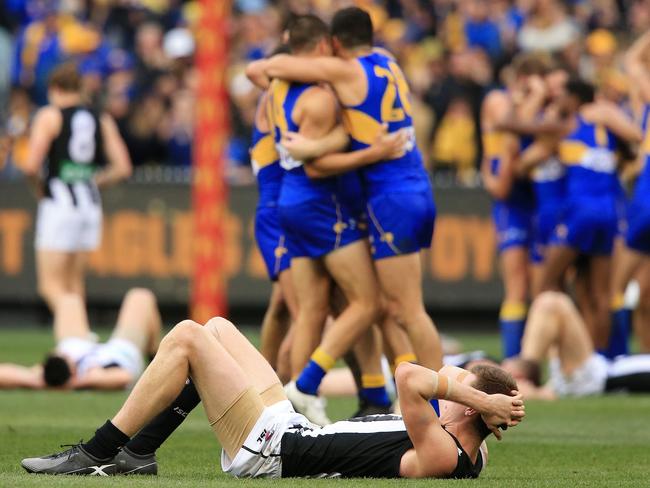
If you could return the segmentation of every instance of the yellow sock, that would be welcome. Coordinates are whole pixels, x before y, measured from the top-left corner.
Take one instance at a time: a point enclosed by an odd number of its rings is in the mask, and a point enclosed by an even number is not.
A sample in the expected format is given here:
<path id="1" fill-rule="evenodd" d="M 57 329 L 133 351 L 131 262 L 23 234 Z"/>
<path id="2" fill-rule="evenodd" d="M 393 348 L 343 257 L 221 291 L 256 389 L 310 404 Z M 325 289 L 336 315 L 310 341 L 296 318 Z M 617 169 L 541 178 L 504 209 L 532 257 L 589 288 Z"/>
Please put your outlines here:
<path id="1" fill-rule="evenodd" d="M 361 378 L 362 388 L 375 388 L 384 387 L 386 383 L 385 378 L 382 374 L 362 374 Z"/>
<path id="2" fill-rule="evenodd" d="M 410 362 L 414 363 L 417 362 L 417 358 L 415 354 L 413 353 L 407 353 L 396 356 L 395 361 L 395 367 L 396 367 L 401 363 L 406 362 Z"/>
<path id="3" fill-rule="evenodd" d="M 612 311 L 616 311 L 621 309 L 624 308 L 625 299 L 624 294 L 620 293 L 617 293 L 612 299 L 610 306 Z"/>
<path id="4" fill-rule="evenodd" d="M 525 320 L 527 313 L 527 304 L 520 302 L 504 302 L 501 308 L 500 313 L 500 319 L 507 321 L 512 321 Z"/>
<path id="5" fill-rule="evenodd" d="M 318 347 L 312 355 L 310 359 L 320 366 L 326 372 L 330 370 L 334 365 L 336 361 L 334 358 L 324 351 L 319 347 Z"/>

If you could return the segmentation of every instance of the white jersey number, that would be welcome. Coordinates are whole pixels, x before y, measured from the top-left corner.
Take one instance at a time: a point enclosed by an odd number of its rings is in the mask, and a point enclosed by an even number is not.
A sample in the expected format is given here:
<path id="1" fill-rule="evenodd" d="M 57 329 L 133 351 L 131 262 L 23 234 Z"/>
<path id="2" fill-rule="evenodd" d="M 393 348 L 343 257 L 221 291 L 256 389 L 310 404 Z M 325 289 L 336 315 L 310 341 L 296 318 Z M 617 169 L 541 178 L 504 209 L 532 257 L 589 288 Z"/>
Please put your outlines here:
<path id="1" fill-rule="evenodd" d="M 97 126 L 95 119 L 87 110 L 79 110 L 72 115 L 71 124 L 71 136 L 68 145 L 68 151 L 71 158 L 74 162 L 88 164 L 94 160 L 96 147 L 95 141 L 95 137 Z"/>

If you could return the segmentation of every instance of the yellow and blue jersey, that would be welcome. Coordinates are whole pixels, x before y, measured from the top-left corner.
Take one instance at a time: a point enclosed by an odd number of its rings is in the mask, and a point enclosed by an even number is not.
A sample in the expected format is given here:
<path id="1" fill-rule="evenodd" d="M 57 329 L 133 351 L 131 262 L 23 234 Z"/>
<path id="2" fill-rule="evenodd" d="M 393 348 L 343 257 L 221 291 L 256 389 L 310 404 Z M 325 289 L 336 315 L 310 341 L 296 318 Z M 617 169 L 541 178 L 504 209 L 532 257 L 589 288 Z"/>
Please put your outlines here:
<path id="1" fill-rule="evenodd" d="M 559 225 L 556 228 L 551 240 L 552 244 L 571 247 L 586 255 L 611 255 L 615 238 L 619 231 L 621 188 L 616 169 L 616 153 L 617 142 L 615 136 L 603 126 L 586 121 L 581 116 L 577 116 L 575 129 L 559 143 L 558 157 L 567 168 L 566 179 L 566 202 Z"/>
<path id="2" fill-rule="evenodd" d="M 567 167 L 566 184 L 567 198 L 573 200 L 615 198 L 619 192 L 619 182 L 617 174 L 616 153 L 617 144 L 615 136 L 603 126 L 588 122 L 578 115 L 576 127 L 559 145 L 559 158 Z"/>
<path id="3" fill-rule="evenodd" d="M 644 165 L 637 181 L 633 197 L 629 207 L 628 218 L 628 224 L 626 236 L 626 242 L 627 246 L 639 252 L 650 255 L 650 104 L 645 104 L 641 121 L 641 126 L 643 133 L 643 139 L 640 150 Z"/>
<path id="4" fill-rule="evenodd" d="M 556 157 L 552 157 L 534 168 L 531 174 L 531 178 L 533 186 L 536 209 L 540 209 L 552 207 L 557 207 L 562 205 L 566 196 L 566 168 Z"/>
<path id="5" fill-rule="evenodd" d="M 429 179 L 423 164 L 422 157 L 415 143 L 415 134 L 412 121 L 412 109 L 408 84 L 400 68 L 391 57 L 379 52 L 357 58 L 365 73 L 368 88 L 365 100 L 356 106 L 343 107 L 343 123 L 351 139 L 351 150 L 359 150 L 371 145 L 383 123 L 388 124 L 388 131 L 392 133 L 401 130 L 407 131 L 409 137 L 404 155 L 396 159 L 378 162 L 367 166 L 360 171 L 367 196 L 387 192 L 396 192 L 425 190 L 430 187 Z"/>
<path id="6" fill-rule="evenodd" d="M 274 80 L 269 90 L 269 119 L 273 121 L 274 137 L 280 160 L 280 165 L 284 171 L 278 204 L 280 222 L 286 237 L 286 248 L 292 258 L 306 257 L 319 258 L 361 239 L 362 235 L 357 226 L 356 216 L 340 197 L 339 178 L 335 177 L 310 180 L 304 169 L 303 162 L 293 159 L 281 144 L 282 134 L 287 131 L 299 132 L 299 128 L 293 117 L 296 104 L 301 95 L 313 85 L 287 82 L 282 80 Z"/>
<path id="7" fill-rule="evenodd" d="M 277 205 L 283 176 L 283 171 L 279 164 L 279 156 L 276 149 L 274 137 L 272 131 L 264 132 L 254 122 L 250 152 L 252 167 L 258 182 L 259 198 L 255 216 L 255 239 L 266 266 L 269 278 L 273 281 L 277 280 L 279 275 L 290 266 L 290 257 L 286 243 L 286 239 L 281 227 L 279 214 Z"/>
<path id="8" fill-rule="evenodd" d="M 269 89 L 269 117 L 273 124 L 275 146 L 279 155 L 280 165 L 284 172 L 279 199 L 280 204 L 287 205 L 302 203 L 315 199 L 330 198 L 332 194 L 337 192 L 338 184 L 336 177 L 317 179 L 310 179 L 305 172 L 303 162 L 293 159 L 281 144 L 282 134 L 288 131 L 298 132 L 299 128 L 293 119 L 293 111 L 300 96 L 313 85 L 300 83 L 294 83 L 275 79 Z"/>
<path id="9" fill-rule="evenodd" d="M 643 141 L 640 150 L 642 152 L 643 164 L 644 166 L 636 184 L 635 196 L 642 198 L 646 201 L 650 201 L 650 104 L 645 104 L 641 121 L 641 126 L 643 133 Z"/>
<path id="10" fill-rule="evenodd" d="M 492 213 L 497 235 L 498 248 L 500 252 L 513 247 L 529 247 L 531 243 L 532 231 L 532 193 L 530 180 L 519 178 L 512 182 L 511 190 L 507 197 L 502 200 L 495 200 Z M 500 131 L 485 131 L 482 136 L 484 156 L 488 158 L 492 174 L 498 175 L 507 149 L 507 133 Z M 524 147 L 530 140 L 524 139 L 520 144 Z"/>
<path id="11" fill-rule="evenodd" d="M 263 206 L 276 205 L 279 197 L 283 174 L 283 171 L 279 163 L 279 156 L 275 146 L 275 140 L 272 131 L 265 132 L 260 130 L 256 124 L 253 124 L 252 141 L 250 152 L 250 156 L 252 168 L 258 182 L 259 198 L 258 206 Z"/>
<path id="12" fill-rule="evenodd" d="M 485 131 L 482 136 L 483 148 L 484 154 L 489 160 L 490 170 L 493 175 L 498 175 L 500 171 L 506 145 L 506 141 L 507 133 L 500 131 Z M 512 183 L 511 189 L 507 197 L 502 200 L 504 204 L 526 209 L 531 209 L 533 200 L 531 184 L 527 178 L 516 178 Z M 519 139 L 520 149 L 523 152 L 532 142 L 532 138 L 528 137 L 522 137 Z"/>

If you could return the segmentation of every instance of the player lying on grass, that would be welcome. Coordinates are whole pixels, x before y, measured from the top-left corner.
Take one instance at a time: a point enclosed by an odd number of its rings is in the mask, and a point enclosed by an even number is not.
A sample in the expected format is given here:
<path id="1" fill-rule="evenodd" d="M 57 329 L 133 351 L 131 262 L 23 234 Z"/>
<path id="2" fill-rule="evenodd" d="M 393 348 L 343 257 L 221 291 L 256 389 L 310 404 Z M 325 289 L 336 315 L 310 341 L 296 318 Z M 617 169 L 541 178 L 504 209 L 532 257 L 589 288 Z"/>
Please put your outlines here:
<path id="1" fill-rule="evenodd" d="M 294 412 L 274 371 L 249 341 L 227 320 L 215 317 L 204 326 L 188 320 L 178 324 L 162 341 L 157 355 L 144 373 L 117 414 L 98 429 L 91 440 L 58 454 L 22 460 L 22 466 L 31 473 L 105 475 L 120 473 L 119 450 L 180 394 L 190 376 L 198 391 L 210 424 L 223 448 L 221 463 L 224 471 L 238 477 L 296 477 L 317 476 L 422 478 L 427 477 L 477 478 L 485 462 L 485 453 L 480 451 L 483 440 L 492 432 L 500 439 L 499 426 L 516 426 L 525 416 L 523 401 L 513 378 L 498 367 L 481 366 L 471 372 L 447 367 L 439 373 L 408 362 L 399 366 L 396 377 L 403 417 L 391 415 L 365 417 L 359 420 L 338 422 L 322 428 L 313 425 L 303 416 Z M 431 398 L 441 398 L 441 419 L 437 417 L 429 402 Z"/>
<path id="2" fill-rule="evenodd" d="M 148 289 L 132 289 L 124 297 L 115 328 L 109 341 L 101 345 L 93 340 L 83 300 L 79 294 L 64 294 L 59 297 L 55 305 L 54 328 L 56 347 L 46 358 L 43 364 L 27 367 L 11 364 L 0 364 L 0 388 L 22 388 L 41 389 L 45 388 L 119 390 L 133 385 L 144 369 L 143 354 L 151 356 L 155 353 L 160 339 L 161 321 L 155 297 Z"/>
<path id="3" fill-rule="evenodd" d="M 620 356 L 610 361 L 596 352 L 584 321 L 573 302 L 566 294 L 558 292 L 544 292 L 533 302 L 526 325 L 520 356 L 503 362 L 502 366 L 516 378 L 526 398 L 538 398 L 551 399 L 561 396 L 583 396 L 616 391 L 641 392 L 650 392 L 650 355 Z M 549 362 L 550 380 L 546 386 L 540 386 L 540 364 L 549 356 L 549 352 L 555 350 Z"/>

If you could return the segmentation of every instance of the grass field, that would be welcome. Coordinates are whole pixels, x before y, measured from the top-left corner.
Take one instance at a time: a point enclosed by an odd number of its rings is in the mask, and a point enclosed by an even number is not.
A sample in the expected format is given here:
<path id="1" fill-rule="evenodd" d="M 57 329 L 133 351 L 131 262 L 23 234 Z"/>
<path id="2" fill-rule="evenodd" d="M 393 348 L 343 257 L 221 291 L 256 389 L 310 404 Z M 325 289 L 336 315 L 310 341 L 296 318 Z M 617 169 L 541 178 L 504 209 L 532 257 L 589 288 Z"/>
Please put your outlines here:
<path id="1" fill-rule="evenodd" d="M 201 409 L 197 409 L 179 430 L 158 453 L 159 473 L 158 478 L 103 478 L 45 477 L 26 474 L 19 465 L 20 458 L 59 451 L 59 444 L 74 443 L 83 438 L 88 439 L 97 427 L 113 414 L 125 398 L 125 393 L 71 393 L 13 391 L 0 393 L 0 487 L 29 486 L 245 486 L 269 484 L 287 486 L 357 486 L 371 488 L 382 486 L 432 486 L 549 487 L 562 486 L 581 487 L 650 486 L 650 396 L 616 396 L 549 403 L 528 402 L 526 421 L 519 427 L 508 431 L 503 442 L 490 441 L 490 462 L 480 479 L 464 481 L 348 480 L 233 480 L 222 474 L 218 466 L 219 449 Z M 51 343 L 49 333 L 37 330 L 0 330 L 0 362 L 12 361 L 30 364 L 40 359 Z M 497 337 L 489 335 L 461 335 L 460 340 L 469 348 L 481 348 L 497 353 Z M 354 401 L 346 399 L 332 399 L 329 410 L 333 418 L 342 418 L 354 411 Z"/>

